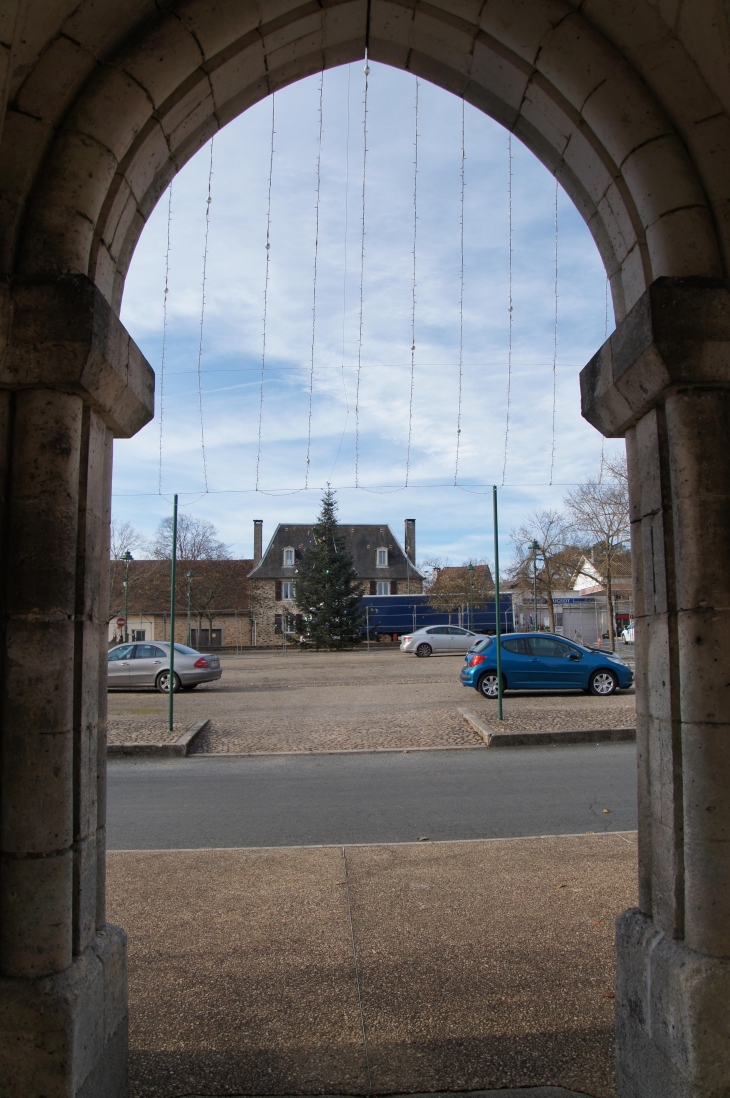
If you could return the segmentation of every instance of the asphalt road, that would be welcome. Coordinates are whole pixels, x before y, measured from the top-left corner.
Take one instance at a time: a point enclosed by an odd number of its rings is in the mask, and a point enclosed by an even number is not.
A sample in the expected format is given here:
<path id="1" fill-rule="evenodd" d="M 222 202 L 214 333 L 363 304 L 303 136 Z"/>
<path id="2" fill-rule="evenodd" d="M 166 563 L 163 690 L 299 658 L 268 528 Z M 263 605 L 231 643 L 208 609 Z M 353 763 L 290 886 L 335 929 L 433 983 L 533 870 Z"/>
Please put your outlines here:
<path id="1" fill-rule="evenodd" d="M 635 744 L 620 744 L 531 747 L 351 755 L 285 756 L 262 758 L 193 757 L 176 760 L 110 760 L 108 770 L 108 845 L 110 849 L 173 849 L 410 842 L 425 836 L 431 840 L 481 839 L 634 830 L 637 825 Z"/>

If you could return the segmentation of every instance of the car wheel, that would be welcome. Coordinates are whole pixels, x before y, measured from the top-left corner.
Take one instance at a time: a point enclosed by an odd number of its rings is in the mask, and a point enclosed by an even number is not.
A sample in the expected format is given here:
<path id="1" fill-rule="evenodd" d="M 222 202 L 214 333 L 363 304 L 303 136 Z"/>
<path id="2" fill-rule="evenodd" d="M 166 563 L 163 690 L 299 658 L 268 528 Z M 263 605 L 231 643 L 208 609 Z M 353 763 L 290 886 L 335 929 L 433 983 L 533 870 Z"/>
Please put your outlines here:
<path id="1" fill-rule="evenodd" d="M 498 699 L 498 677 L 496 672 L 488 672 L 481 677 L 478 684 L 478 690 L 483 696 L 489 699 Z M 504 688 L 504 680 L 503 682 L 503 690 Z"/>
<path id="2" fill-rule="evenodd" d="M 165 694 L 169 692 L 169 670 L 165 670 L 158 675 L 155 684 L 157 691 Z M 174 675 L 173 693 L 180 692 L 181 686 L 181 682 L 176 672 Z"/>
<path id="3" fill-rule="evenodd" d="M 416 653 L 417 657 L 422 658 L 426 658 L 432 654 L 432 647 L 427 643 L 422 643 L 417 646 Z"/>
<path id="4" fill-rule="evenodd" d="M 611 671 L 605 670 L 601 670 L 593 673 L 590 680 L 589 690 L 591 694 L 604 697 L 612 695 L 616 690 L 618 686 L 617 678 Z"/>

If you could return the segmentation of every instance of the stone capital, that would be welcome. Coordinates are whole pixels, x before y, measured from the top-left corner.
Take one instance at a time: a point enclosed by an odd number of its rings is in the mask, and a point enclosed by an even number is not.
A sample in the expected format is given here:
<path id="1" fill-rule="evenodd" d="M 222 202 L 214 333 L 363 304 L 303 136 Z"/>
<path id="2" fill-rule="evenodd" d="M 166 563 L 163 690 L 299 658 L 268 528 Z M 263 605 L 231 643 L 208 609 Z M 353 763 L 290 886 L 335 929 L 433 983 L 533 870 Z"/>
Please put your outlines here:
<path id="1" fill-rule="evenodd" d="M 610 337 L 580 373 L 582 415 L 606 437 L 620 437 L 672 391 L 681 388 L 730 388 L 730 280 L 662 277 L 651 284 Z"/>
<path id="2" fill-rule="evenodd" d="M 101 417 L 116 437 L 130 438 L 154 416 L 154 372 L 106 300 L 91 280 L 83 275 L 68 275 L 46 284 L 15 285 L 10 292 L 8 341 L 0 362 L 0 389 L 51 389 L 80 395 Z"/>

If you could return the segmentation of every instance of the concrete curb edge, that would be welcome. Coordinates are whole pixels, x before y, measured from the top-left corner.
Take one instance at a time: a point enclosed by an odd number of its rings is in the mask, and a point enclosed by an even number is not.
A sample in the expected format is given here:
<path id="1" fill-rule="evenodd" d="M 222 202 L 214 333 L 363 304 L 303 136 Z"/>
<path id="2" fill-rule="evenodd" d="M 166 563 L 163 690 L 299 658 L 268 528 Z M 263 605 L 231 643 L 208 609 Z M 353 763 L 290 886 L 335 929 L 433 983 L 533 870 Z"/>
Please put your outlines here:
<path id="1" fill-rule="evenodd" d="M 157 744 L 151 743 L 107 744 L 107 756 L 126 757 L 169 758 L 186 756 L 193 742 L 210 724 L 210 718 L 204 718 L 190 726 L 178 739 L 170 743 Z"/>
<path id="2" fill-rule="evenodd" d="M 561 730 L 541 732 L 501 732 L 483 723 L 475 714 L 463 708 L 457 708 L 459 712 L 469 726 L 473 728 L 482 739 L 487 747 L 508 746 L 521 746 L 578 743 L 621 742 L 630 742 L 636 739 L 636 727 L 571 730 Z"/>

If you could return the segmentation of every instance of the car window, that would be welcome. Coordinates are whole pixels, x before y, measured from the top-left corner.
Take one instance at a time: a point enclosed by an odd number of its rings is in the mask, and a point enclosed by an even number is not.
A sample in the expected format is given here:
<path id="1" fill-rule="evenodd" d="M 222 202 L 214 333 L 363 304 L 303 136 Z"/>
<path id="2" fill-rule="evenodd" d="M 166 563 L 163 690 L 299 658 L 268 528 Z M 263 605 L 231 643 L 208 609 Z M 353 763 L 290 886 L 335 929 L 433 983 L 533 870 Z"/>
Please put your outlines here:
<path id="1" fill-rule="evenodd" d="M 448 627 L 444 626 L 438 626 L 436 627 L 432 627 L 425 630 L 426 634 L 436 634 L 443 635 L 448 633 Z"/>
<path id="2" fill-rule="evenodd" d="M 165 650 L 159 647 L 155 646 L 153 653 L 154 658 L 167 658 L 168 654 Z"/>
<path id="3" fill-rule="evenodd" d="M 451 626 L 453 627 L 448 627 L 449 634 L 454 635 L 463 636 L 472 635 L 468 630 L 461 628 Z"/>
<path id="4" fill-rule="evenodd" d="M 111 650 L 108 655 L 108 661 L 124 660 L 132 658 L 134 646 L 132 645 L 125 645 Z"/>
<path id="5" fill-rule="evenodd" d="M 572 650 L 570 646 L 553 638 L 547 637 L 531 637 L 530 642 L 533 654 L 537 656 L 552 658 L 563 658 L 567 659 L 571 654 Z"/>
<path id="6" fill-rule="evenodd" d="M 136 659 L 147 659 L 155 657 L 158 650 L 153 644 L 137 644 L 134 657 Z"/>
<path id="7" fill-rule="evenodd" d="M 527 656 L 532 655 L 528 639 L 524 638 L 512 638 L 502 641 L 502 648 L 510 653 Z"/>
<path id="8" fill-rule="evenodd" d="M 479 652 L 486 650 L 492 643 L 492 639 L 489 637 L 485 637 L 475 642 L 476 643 L 471 647 L 470 651 Z"/>

